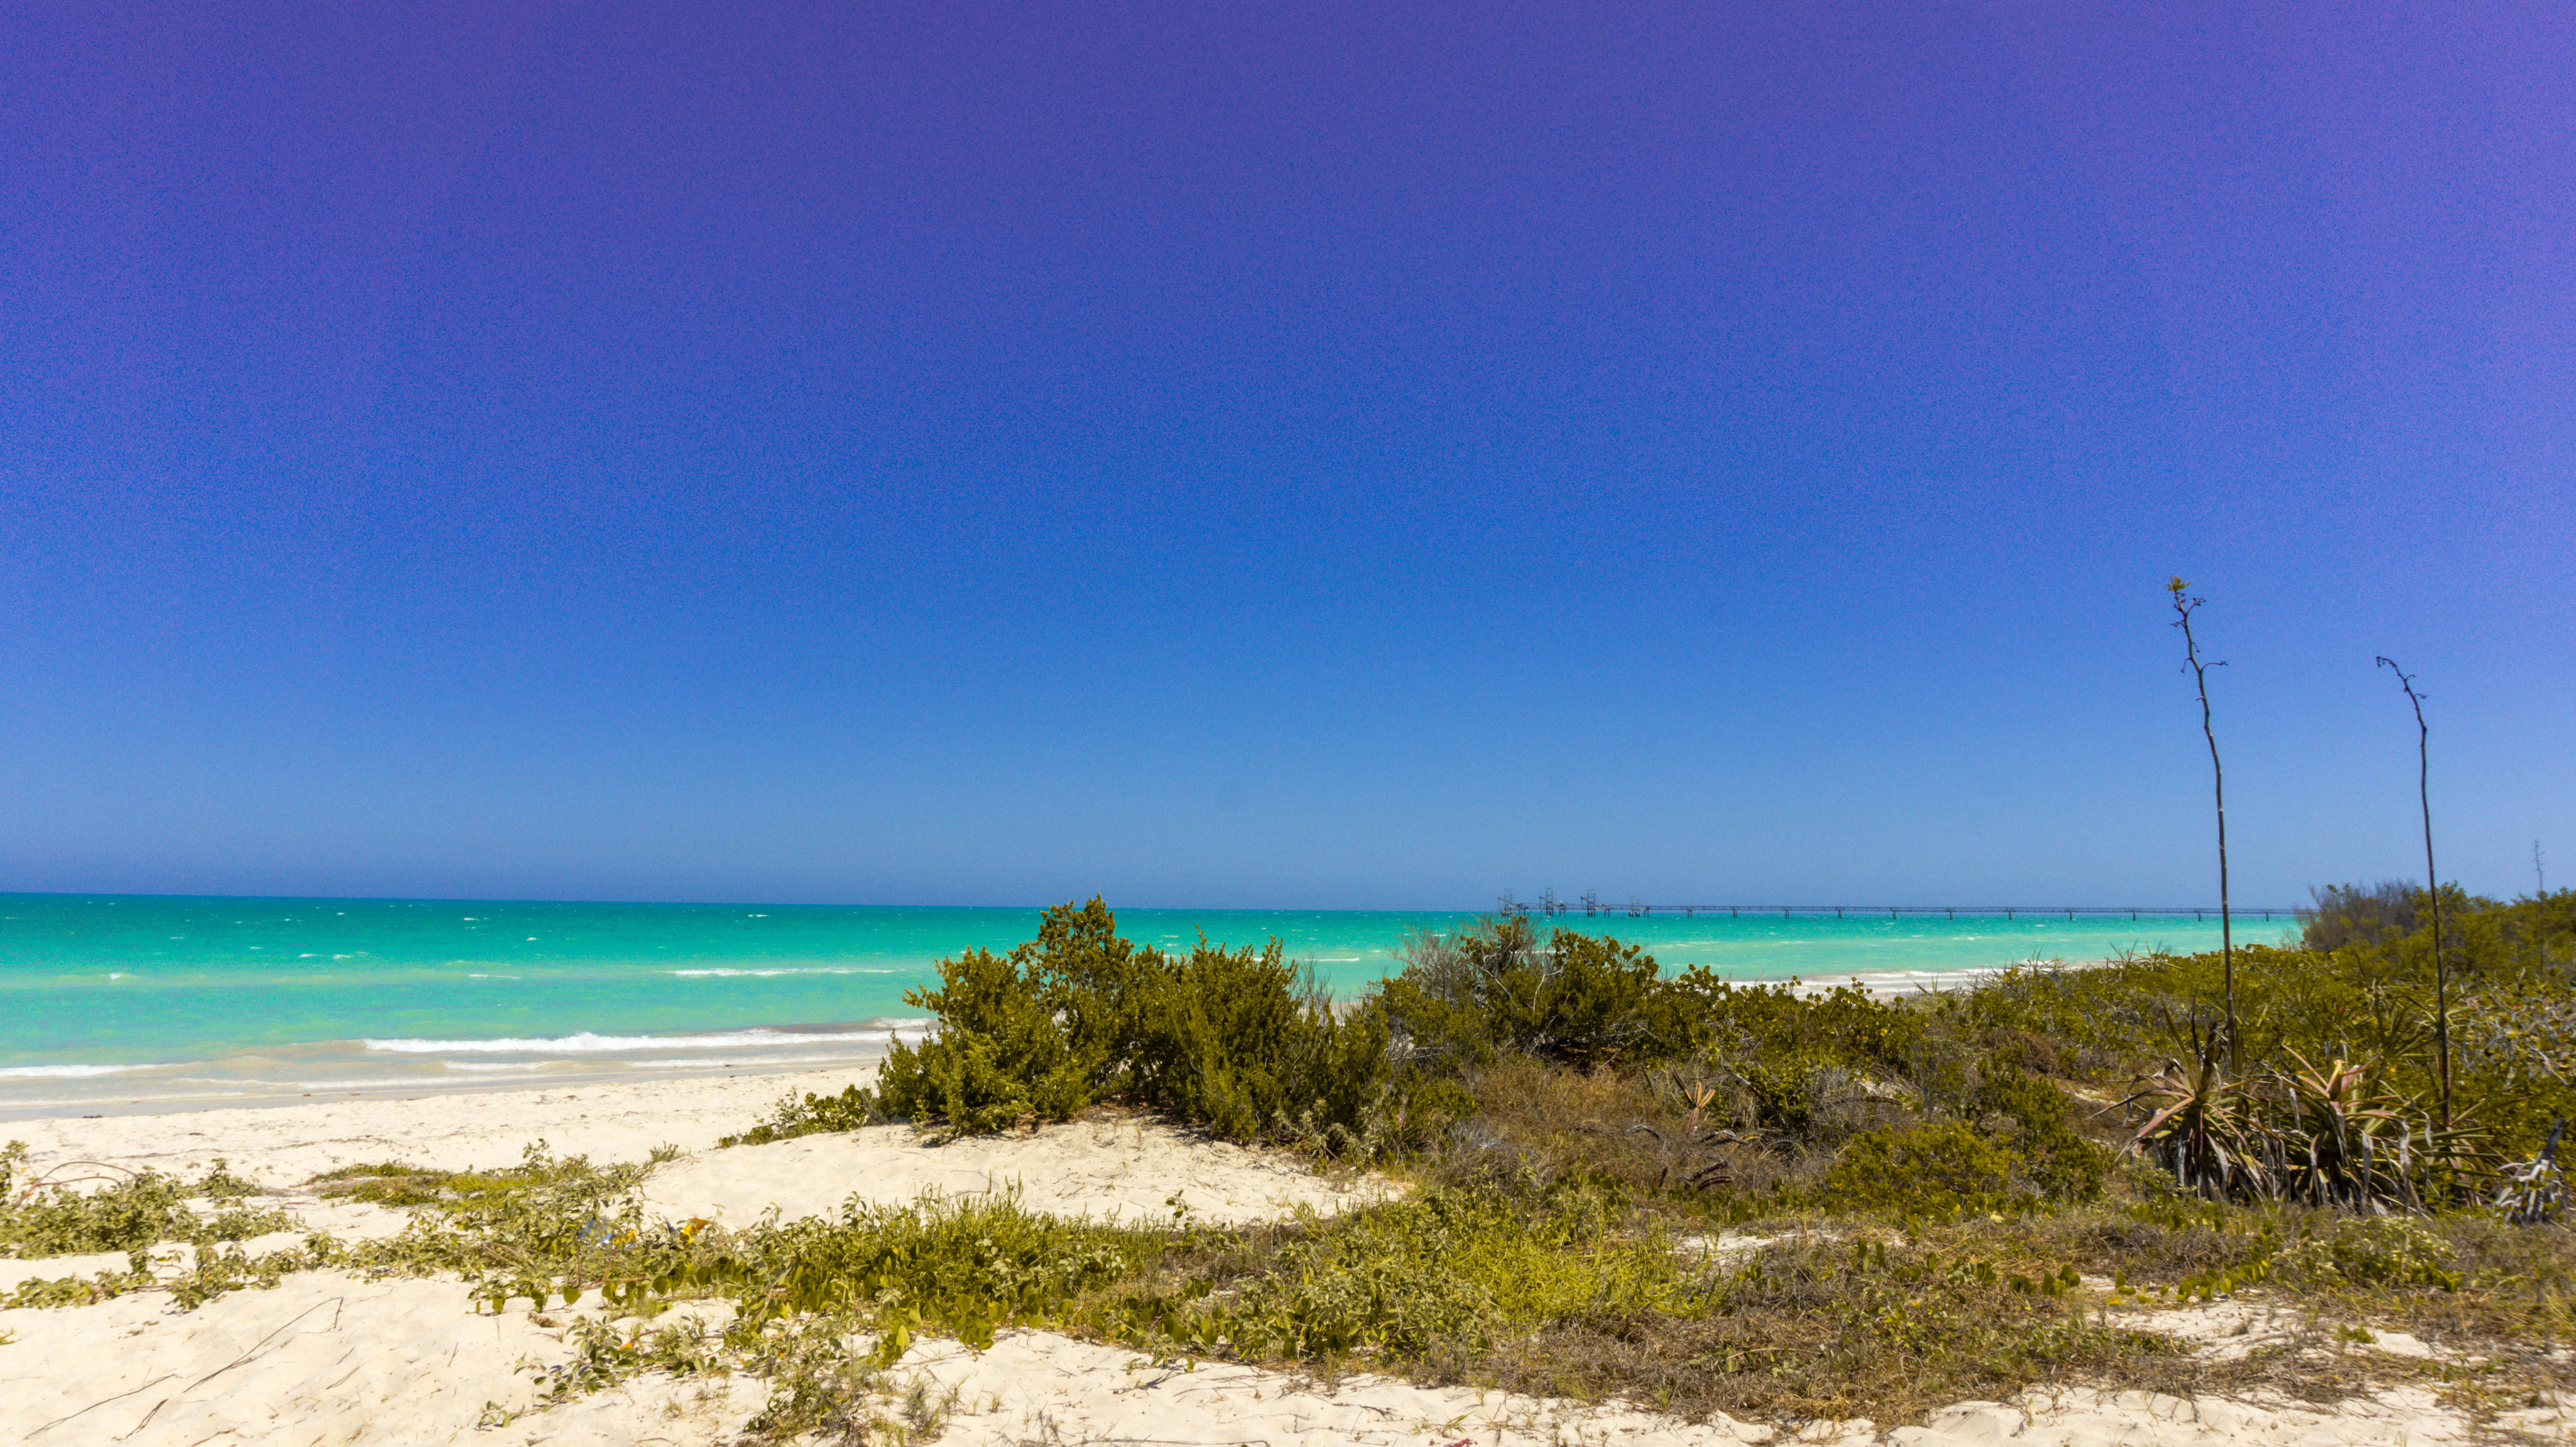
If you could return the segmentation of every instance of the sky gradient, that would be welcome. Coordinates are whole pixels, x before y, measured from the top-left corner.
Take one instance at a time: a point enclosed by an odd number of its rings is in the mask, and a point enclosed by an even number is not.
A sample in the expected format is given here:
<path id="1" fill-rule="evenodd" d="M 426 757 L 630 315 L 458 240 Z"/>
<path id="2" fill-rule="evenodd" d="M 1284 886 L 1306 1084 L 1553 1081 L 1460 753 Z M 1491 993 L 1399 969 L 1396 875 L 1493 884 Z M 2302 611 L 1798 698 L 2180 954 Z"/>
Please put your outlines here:
<path id="1" fill-rule="evenodd" d="M 2203 594 L 2239 900 L 2293 903 L 2313 884 L 2420 871 L 2411 715 L 2375 653 L 2399 657 L 2428 690 L 2444 873 L 2487 893 L 2530 890 L 2533 839 L 2576 867 L 2576 12 L 2562 5 L 1209 5 L 21 5 L 0 19 L 0 889 L 565 898 L 1291 907 L 1478 907 L 1505 889 L 1669 901 L 2192 903 L 2214 899 L 2206 753 L 2161 585 L 2180 572 Z"/>

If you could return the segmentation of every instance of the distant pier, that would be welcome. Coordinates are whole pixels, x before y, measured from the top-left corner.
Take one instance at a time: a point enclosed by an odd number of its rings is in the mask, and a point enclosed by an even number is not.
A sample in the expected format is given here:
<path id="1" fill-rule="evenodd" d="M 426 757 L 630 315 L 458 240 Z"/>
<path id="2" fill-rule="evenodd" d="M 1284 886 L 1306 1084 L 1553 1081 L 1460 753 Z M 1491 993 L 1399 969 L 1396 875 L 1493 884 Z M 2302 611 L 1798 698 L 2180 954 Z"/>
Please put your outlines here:
<path id="1" fill-rule="evenodd" d="M 1506 893 L 1498 902 L 1499 911 L 1520 915 L 1558 916 L 1579 913 L 1587 917 L 1673 915 L 1693 918 L 1702 913 L 1733 918 L 1771 916 L 1889 917 L 1916 916 L 2030 918 L 2126 917 L 2132 920 L 2187 917 L 2204 922 L 2222 914 L 2216 906 L 1927 906 L 1915 905 L 1649 904 L 1633 899 L 1624 905 L 1605 903 L 1589 892 L 1572 901 L 1557 900 L 1550 891 L 1534 901 L 1521 901 Z M 2230 917 L 2270 921 L 2277 915 L 2294 919 L 2305 912 L 2297 907 L 2240 907 L 2229 910 Z"/>

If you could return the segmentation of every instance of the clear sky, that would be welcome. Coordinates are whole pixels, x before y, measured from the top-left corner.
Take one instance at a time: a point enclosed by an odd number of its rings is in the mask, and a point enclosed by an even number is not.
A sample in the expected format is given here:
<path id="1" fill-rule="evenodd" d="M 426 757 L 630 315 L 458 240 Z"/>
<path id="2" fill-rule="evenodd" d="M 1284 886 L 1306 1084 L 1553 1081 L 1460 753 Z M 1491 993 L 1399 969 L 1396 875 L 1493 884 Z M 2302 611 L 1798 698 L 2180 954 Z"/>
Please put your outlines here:
<path id="1" fill-rule="evenodd" d="M 17 4 L 0 29 L 0 889 L 866 901 L 1473 908 L 1506 889 L 1670 901 L 2191 903 L 2215 898 L 2206 753 L 2161 585 L 2178 571 L 2204 593 L 2239 901 L 2288 903 L 2312 884 L 2419 871 L 2412 717 L 2375 653 L 2398 656 L 2429 689 L 2444 872 L 2484 892 L 2528 891 L 2534 838 L 2576 880 L 2576 11 L 2562 4 L 1099 4 Z"/>

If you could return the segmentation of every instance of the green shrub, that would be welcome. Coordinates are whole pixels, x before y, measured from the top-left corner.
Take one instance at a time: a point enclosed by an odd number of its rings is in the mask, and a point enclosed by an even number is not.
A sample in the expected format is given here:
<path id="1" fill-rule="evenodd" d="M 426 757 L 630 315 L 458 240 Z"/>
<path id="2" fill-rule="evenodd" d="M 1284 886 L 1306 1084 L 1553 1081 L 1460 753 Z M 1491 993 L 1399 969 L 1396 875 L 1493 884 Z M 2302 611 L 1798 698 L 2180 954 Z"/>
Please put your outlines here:
<path id="1" fill-rule="evenodd" d="M 2301 913 L 2301 945 L 2307 950 L 2330 951 L 2358 944 L 2369 944 L 2414 932 L 2424 914 L 2425 891 L 2402 880 L 2385 880 L 2373 887 L 2349 884 L 2310 890 L 2314 907 Z"/>
<path id="2" fill-rule="evenodd" d="M 1442 939 L 1425 937 L 1413 943 L 1407 968 L 1382 986 L 1379 997 L 1395 1033 L 1424 1064 L 1448 1073 L 1491 1064 L 1498 1051 L 1513 1051 L 1568 1063 L 1597 1065 L 1661 1054 L 1651 1034 L 1658 983 L 1656 962 L 1637 947 L 1557 929 L 1542 948 L 1526 917 L 1506 915 Z"/>
<path id="3" fill-rule="evenodd" d="M 1104 1084 L 1120 1042 L 1121 1010 L 1138 970 L 1134 947 L 1116 935 L 1110 913 L 1097 897 L 1087 907 L 1059 906 L 1046 912 L 1039 938 L 999 958 L 980 948 L 940 962 L 941 988 L 906 992 L 906 1002 L 935 1013 L 939 1024 L 917 1048 L 897 1040 L 879 1070 L 879 1093 L 890 1112 L 922 1122 L 941 1120 L 960 1133 L 991 1132 L 1026 1121 L 1065 1118 L 1091 1102 Z"/>
<path id="4" fill-rule="evenodd" d="M 2041 1195 L 2067 1202 L 2097 1199 L 2115 1155 L 2111 1151 L 2082 1137 L 2072 1126 L 2072 1102 L 2054 1086 L 1999 1063 L 1988 1070 L 1971 1102 L 1980 1120 L 1999 1115 L 2012 1124 L 2011 1148 L 2022 1157 L 2023 1178 Z"/>
<path id="5" fill-rule="evenodd" d="M 1802 1143 L 1840 1136 L 1828 1118 L 1834 1107 L 1852 1098 L 1852 1071 L 1829 1057 L 1809 1050 L 1725 1063 L 1725 1074 L 1741 1091 L 1738 1125 L 1749 1125 Z"/>
<path id="6" fill-rule="evenodd" d="M 1942 1121 L 1902 1129 L 1890 1127 L 1865 1132 L 1850 1141 L 1825 1177 L 1821 1192 L 1827 1205 L 1926 1216 L 1947 1216 L 1963 1211 L 1990 1211 L 2015 1202 L 2014 1180 L 2025 1164 L 2018 1154 L 1979 1135 L 1962 1122 Z"/>
<path id="7" fill-rule="evenodd" d="M 1903 1071 L 1924 1034 L 1924 1017 L 1902 1003 L 1880 999 L 1853 985 L 1838 985 L 1818 995 L 1801 994 L 1796 981 L 1766 985 L 1741 985 L 1719 979 L 1704 966 L 1690 969 L 1665 985 L 1656 1004 L 1657 1032 L 1675 1055 L 1705 1050 L 1734 1051 L 1769 1060 L 1801 1058 L 1843 1065 L 1866 1073 L 1888 1075 Z"/>
<path id="8" fill-rule="evenodd" d="M 1124 1100 L 1201 1123 L 1222 1137 L 1250 1141 L 1301 1113 L 1349 1129 L 1361 1123 L 1386 1086 L 1388 1035 L 1383 1012 L 1366 1006 L 1342 1016 L 1308 973 L 1286 963 L 1277 940 L 1263 950 L 1213 948 L 1203 940 L 1180 960 L 1156 956 L 1137 987 L 1127 1046 Z"/>
<path id="9" fill-rule="evenodd" d="M 1401 1093 L 1389 1070 L 1387 1017 L 1371 1003 L 1342 1013 L 1308 976 L 1287 962 L 1277 941 L 1260 950 L 1199 945 L 1177 959 L 1118 937 L 1112 912 L 1096 897 L 1087 905 L 1050 908 L 1037 939 L 999 958 L 980 950 L 941 962 L 942 987 L 905 997 L 938 1017 L 934 1033 L 917 1047 L 898 1043 L 889 1050 L 874 1103 L 855 1098 L 843 1114 L 855 1120 L 863 1107 L 969 1134 L 1068 1116 L 1097 1100 L 1161 1110 L 1238 1141 L 1296 1131 L 1319 1138 L 1360 1139 Z M 800 1128 L 810 1112 L 790 1112 L 772 1128 Z"/>

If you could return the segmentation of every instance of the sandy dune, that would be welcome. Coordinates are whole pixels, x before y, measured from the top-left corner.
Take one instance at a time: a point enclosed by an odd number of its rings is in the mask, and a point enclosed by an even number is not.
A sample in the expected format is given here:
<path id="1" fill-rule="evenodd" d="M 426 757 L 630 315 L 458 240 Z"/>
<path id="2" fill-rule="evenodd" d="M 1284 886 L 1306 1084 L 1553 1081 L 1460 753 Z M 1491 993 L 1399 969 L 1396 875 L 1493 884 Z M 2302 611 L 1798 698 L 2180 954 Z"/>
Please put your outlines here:
<path id="1" fill-rule="evenodd" d="M 758 1119 L 784 1090 L 838 1090 L 838 1074 L 701 1079 L 531 1092 L 10 1124 L 0 1135 L 29 1140 L 38 1168 L 82 1158 L 192 1173 L 218 1158 L 277 1193 L 258 1202 L 346 1238 L 399 1230 L 404 1213 L 315 1197 L 297 1183 L 333 1166 L 392 1159 L 445 1168 L 510 1163 L 531 1138 L 603 1160 L 639 1160 L 665 1142 L 690 1152 L 652 1172 L 643 1195 L 656 1214 L 747 1224 L 767 1212 L 832 1215 L 851 1197 L 886 1203 L 1015 1187 L 1032 1208 L 1064 1214 L 1162 1218 L 1176 1200 L 1205 1220 L 1273 1217 L 1303 1204 L 1330 1212 L 1366 1196 L 1276 1155 L 1217 1144 L 1129 1118 L 1077 1123 L 1026 1136 L 935 1145 L 901 1126 L 714 1151 L 711 1142 Z M 76 1309 L 0 1311 L 0 1443 L 161 1446 L 394 1447 L 398 1444 L 663 1444 L 710 1447 L 734 1441 L 768 1393 L 752 1379 L 679 1382 L 651 1376 L 539 1410 L 537 1371 L 568 1358 L 569 1311 L 477 1313 L 454 1280 L 369 1281 L 318 1271 L 179 1313 L 148 1292 Z M 1286 1374 L 1212 1362 L 1188 1371 L 1154 1367 L 1131 1352 L 1037 1332 L 1010 1332 L 980 1355 L 951 1343 L 924 1343 L 894 1371 L 951 1406 L 941 1441 L 959 1444 L 1497 1444 L 1711 1444 L 1804 1441 L 1922 1447 L 2013 1441 L 2039 1447 L 2394 1446 L 2466 1439 L 2469 1425 L 2420 1391 L 2395 1391 L 2320 1411 L 2281 1402 L 2184 1402 L 2137 1393 L 2035 1393 L 2003 1403 L 1962 1403 L 1924 1425 L 1881 1433 L 1868 1423 L 1816 1423 L 1795 1434 L 1725 1421 L 1689 1425 L 1616 1404 L 1577 1404 L 1354 1378 L 1329 1390 Z M 123 1256 L 0 1262 L 0 1291 L 28 1278 L 124 1269 Z M 2548 1441 L 2569 1439 L 2566 1414 L 2545 1406 L 2511 1413 L 2502 1425 Z M 2254 1337 L 2219 1312 L 2172 1325 L 2194 1336 Z M 165 1273 L 185 1265 L 184 1246 L 154 1253 Z M 292 1243 L 287 1234 L 246 1244 L 256 1251 Z"/>

